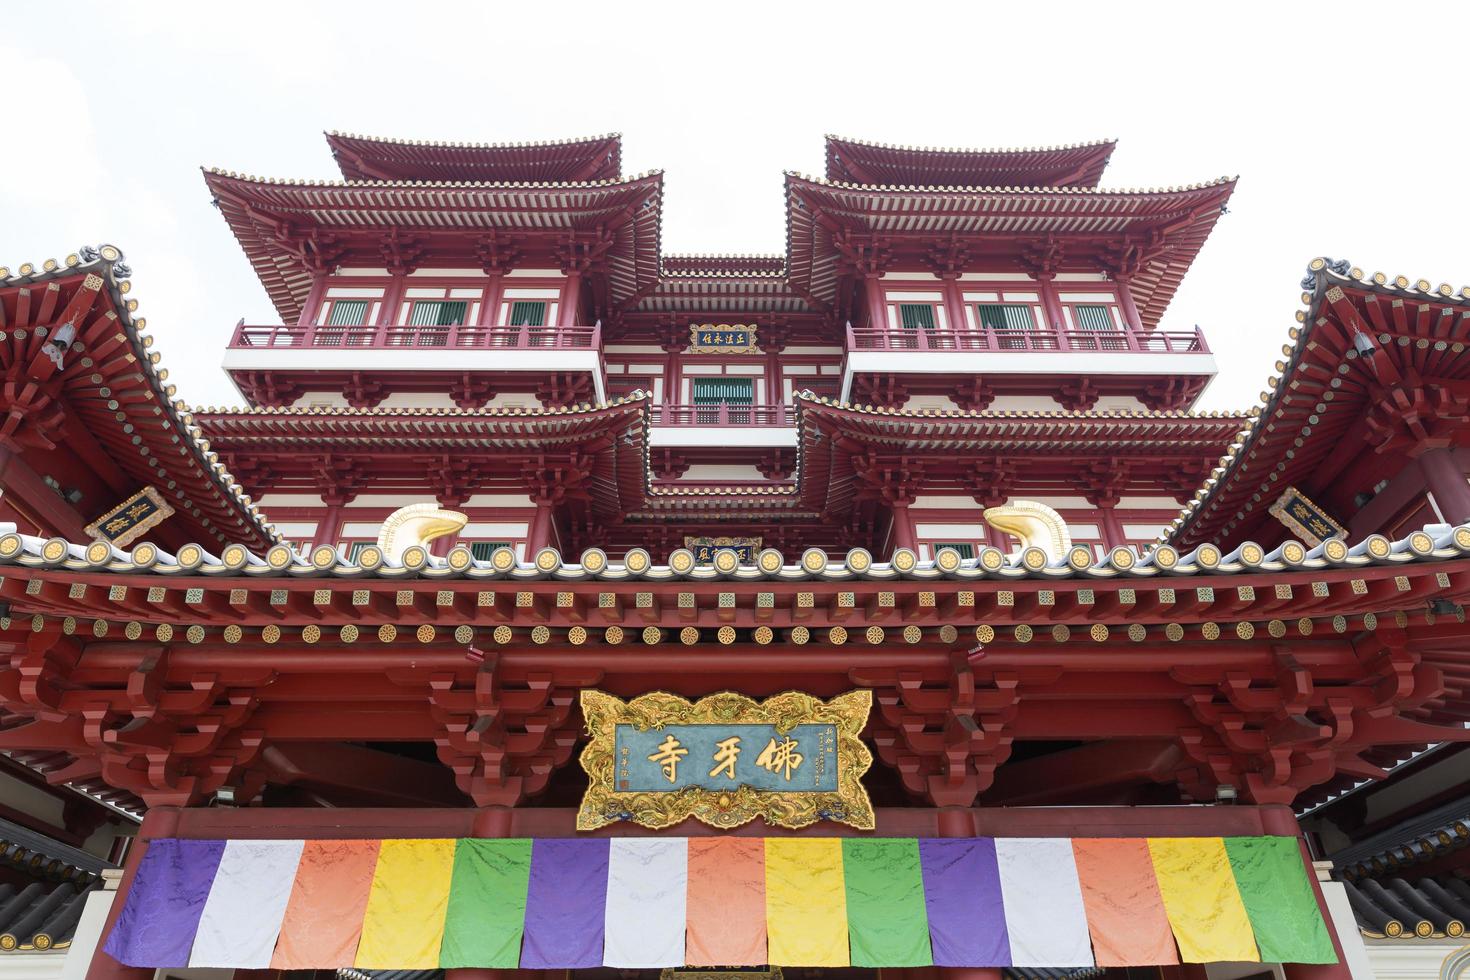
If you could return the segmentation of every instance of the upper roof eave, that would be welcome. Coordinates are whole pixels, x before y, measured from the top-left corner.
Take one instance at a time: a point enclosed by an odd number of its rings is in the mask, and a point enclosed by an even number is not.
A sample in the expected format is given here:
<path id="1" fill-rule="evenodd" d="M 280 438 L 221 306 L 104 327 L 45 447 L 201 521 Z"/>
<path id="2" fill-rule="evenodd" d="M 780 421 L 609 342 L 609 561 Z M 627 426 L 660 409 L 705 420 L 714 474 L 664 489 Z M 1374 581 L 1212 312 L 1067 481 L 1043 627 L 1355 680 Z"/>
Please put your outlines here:
<path id="1" fill-rule="evenodd" d="M 489 143 L 398 139 L 332 131 L 323 134 L 346 179 L 370 179 L 373 173 L 410 172 L 416 169 L 445 170 L 452 172 L 492 174 L 550 170 L 565 173 L 586 173 L 605 178 L 617 178 L 621 165 L 621 134 L 613 133 L 556 140 Z M 529 154 L 546 154 L 550 159 L 526 159 Z"/>
<path id="2" fill-rule="evenodd" d="M 1050 146 L 993 148 L 908 146 L 861 140 L 828 134 L 825 138 L 828 179 L 838 179 L 845 173 L 851 177 L 850 162 L 855 162 L 865 169 L 899 168 L 914 175 L 934 166 L 950 172 L 968 172 L 977 177 L 988 172 L 1023 171 L 1054 175 L 1054 179 L 1069 186 L 1096 186 L 1116 146 L 1116 138 Z"/>

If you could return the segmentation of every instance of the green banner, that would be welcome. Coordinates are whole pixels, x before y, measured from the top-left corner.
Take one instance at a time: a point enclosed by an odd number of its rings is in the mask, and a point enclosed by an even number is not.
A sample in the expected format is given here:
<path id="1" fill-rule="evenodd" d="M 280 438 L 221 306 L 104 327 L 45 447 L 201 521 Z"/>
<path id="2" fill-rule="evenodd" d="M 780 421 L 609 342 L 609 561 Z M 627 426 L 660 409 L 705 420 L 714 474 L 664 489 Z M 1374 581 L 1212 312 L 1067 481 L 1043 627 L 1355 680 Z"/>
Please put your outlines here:
<path id="1" fill-rule="evenodd" d="M 852 966 L 857 967 L 908 967 L 931 966 L 932 958 L 918 842 L 913 839 L 872 839 L 843 838 L 843 861 Z"/>
<path id="2" fill-rule="evenodd" d="M 1284 837 L 1226 837 L 1225 845 L 1234 876 L 1256 939 L 1262 961 L 1331 964 L 1339 962 L 1325 925 L 1296 839 Z"/>
<path id="3" fill-rule="evenodd" d="M 468 967 L 516 969 L 520 963 L 523 927 L 533 843 L 528 839 L 460 839 L 456 850 L 452 882 L 440 956 L 440 968 Z"/>

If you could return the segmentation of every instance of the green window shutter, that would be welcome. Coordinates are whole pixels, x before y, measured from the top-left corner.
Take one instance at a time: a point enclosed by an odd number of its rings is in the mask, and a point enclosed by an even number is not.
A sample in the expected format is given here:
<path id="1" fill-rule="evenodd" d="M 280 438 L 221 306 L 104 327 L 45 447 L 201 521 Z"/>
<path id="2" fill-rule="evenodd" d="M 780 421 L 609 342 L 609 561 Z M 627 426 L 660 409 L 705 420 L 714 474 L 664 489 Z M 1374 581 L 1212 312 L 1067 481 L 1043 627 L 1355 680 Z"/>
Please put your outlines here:
<path id="1" fill-rule="evenodd" d="M 753 402 L 753 378 L 710 377 L 693 379 L 691 391 L 694 406 L 711 405 L 751 406 Z"/>
<path id="2" fill-rule="evenodd" d="M 364 300 L 339 300 L 333 302 L 330 307 L 328 325 L 333 326 L 353 326 L 364 325 L 368 308 L 368 302 Z"/>
<path id="3" fill-rule="evenodd" d="M 437 301 L 417 301 L 412 304 L 410 311 L 410 326 L 422 326 L 439 325 L 440 307 L 445 304 Z"/>
<path id="4" fill-rule="evenodd" d="M 983 303 L 976 305 L 980 324 L 987 329 L 999 331 L 1014 330 L 1035 330 L 1035 320 L 1031 307 L 1023 304 Z"/>
<path id="5" fill-rule="evenodd" d="M 453 301 L 438 304 L 439 308 L 439 313 L 436 325 L 446 326 L 451 325 L 464 325 L 468 305 L 463 301 Z"/>
<path id="6" fill-rule="evenodd" d="M 1082 330 L 1105 331 L 1115 330 L 1116 326 L 1107 307 L 1098 305 L 1079 305 L 1074 308 L 1078 328 Z"/>
<path id="7" fill-rule="evenodd" d="M 902 327 L 907 330 L 923 329 L 932 332 L 936 327 L 934 307 L 928 304 L 915 304 L 903 303 L 899 305 Z"/>
<path id="8" fill-rule="evenodd" d="M 539 301 L 515 301 L 512 305 L 510 317 L 510 325 L 515 326 L 525 325 L 534 326 L 545 326 L 547 303 Z"/>
<path id="9" fill-rule="evenodd" d="M 932 553 L 937 556 L 940 551 L 947 548 L 955 550 L 959 553 L 961 558 L 966 560 L 975 558 L 975 549 L 973 543 L 965 542 L 943 542 L 936 543 L 931 546 Z"/>
<path id="10" fill-rule="evenodd" d="M 494 552 L 500 548 L 510 547 L 509 542 L 499 541 L 476 541 L 469 544 L 472 558 L 479 561 L 489 561 Z"/>

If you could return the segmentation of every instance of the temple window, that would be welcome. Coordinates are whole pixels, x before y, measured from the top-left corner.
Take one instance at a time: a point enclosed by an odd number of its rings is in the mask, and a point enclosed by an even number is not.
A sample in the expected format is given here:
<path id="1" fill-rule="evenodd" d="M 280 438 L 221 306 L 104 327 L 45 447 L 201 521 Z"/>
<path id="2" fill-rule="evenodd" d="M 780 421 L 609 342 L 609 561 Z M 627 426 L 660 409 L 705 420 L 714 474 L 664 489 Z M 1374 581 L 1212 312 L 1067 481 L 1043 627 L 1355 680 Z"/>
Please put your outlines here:
<path id="1" fill-rule="evenodd" d="M 975 558 L 976 548 L 974 542 L 936 542 L 931 545 L 931 551 L 934 556 L 944 549 L 952 549 L 959 553 L 961 558 L 966 560 Z"/>
<path id="2" fill-rule="evenodd" d="M 692 378 L 691 395 L 699 424 L 717 424 L 723 421 L 738 423 L 749 421 L 749 409 L 754 403 L 754 379 L 747 377 L 721 377 Z"/>
<path id="3" fill-rule="evenodd" d="M 331 326 L 357 326 L 365 324 L 368 310 L 368 302 L 364 300 L 330 300 L 326 325 Z"/>
<path id="4" fill-rule="evenodd" d="M 493 554 L 497 549 L 510 547 L 510 543 L 505 541 L 476 541 L 469 544 L 472 558 L 478 561 L 490 561 Z"/>
<path id="5" fill-rule="evenodd" d="M 932 331 L 936 329 L 936 319 L 934 306 L 926 303 L 899 303 L 898 307 L 902 327 L 906 330 L 919 330 Z"/>
<path id="6" fill-rule="evenodd" d="M 463 301 L 414 301 L 410 307 L 409 326 L 438 326 L 461 325 L 465 322 L 467 304 Z"/>
<path id="7" fill-rule="evenodd" d="M 1076 305 L 1074 309 L 1078 330 L 1106 331 L 1118 330 L 1118 324 L 1113 320 L 1109 307 L 1101 305 Z"/>
<path id="8" fill-rule="evenodd" d="M 998 334 L 999 349 L 1027 349 L 1033 345 L 1019 333 L 1035 331 L 1036 327 L 1035 315 L 1030 305 L 1017 303 L 981 303 L 976 306 L 977 319 L 982 329 Z"/>
<path id="9" fill-rule="evenodd" d="M 511 307 L 509 326 L 542 326 L 546 325 L 547 304 L 542 301 L 515 301 Z"/>

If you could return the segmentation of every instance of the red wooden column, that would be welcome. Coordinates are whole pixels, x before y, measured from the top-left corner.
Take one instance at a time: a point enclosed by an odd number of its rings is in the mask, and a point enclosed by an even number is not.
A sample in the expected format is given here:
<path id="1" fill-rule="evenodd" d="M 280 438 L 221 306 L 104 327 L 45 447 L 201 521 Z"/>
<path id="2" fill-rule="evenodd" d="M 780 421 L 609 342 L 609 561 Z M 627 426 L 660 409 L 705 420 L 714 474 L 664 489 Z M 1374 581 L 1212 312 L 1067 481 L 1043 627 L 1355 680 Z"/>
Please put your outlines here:
<path id="1" fill-rule="evenodd" d="M 950 333 L 957 336 L 968 332 L 964 314 L 964 303 L 958 281 L 959 273 L 955 272 L 939 273 L 941 284 L 944 306 L 949 324 Z"/>
<path id="2" fill-rule="evenodd" d="M 527 536 L 526 559 L 533 560 L 538 552 L 552 543 L 553 532 L 552 521 L 552 504 L 549 498 L 542 497 L 536 500 L 536 510 L 528 526 Z"/>
<path id="3" fill-rule="evenodd" d="M 321 305 L 325 295 L 327 280 L 327 275 L 323 272 L 313 276 L 312 286 L 307 298 L 303 304 L 297 323 L 298 326 L 308 326 L 314 324 L 317 320 Z"/>
<path id="4" fill-rule="evenodd" d="M 581 274 L 575 270 L 568 274 L 566 286 L 562 294 L 562 304 L 559 310 L 558 326 L 571 326 L 576 325 L 581 291 Z"/>
<path id="5" fill-rule="evenodd" d="M 1129 285 L 1129 277 L 1123 276 L 1115 276 L 1114 280 L 1116 285 L 1121 308 L 1127 321 L 1126 327 L 1131 331 L 1138 332 L 1143 330 L 1140 313 L 1133 299 Z"/>
<path id="6" fill-rule="evenodd" d="M 917 552 L 917 543 L 915 529 L 908 507 L 907 500 L 900 502 L 896 502 L 891 505 L 892 521 L 892 531 L 890 535 L 891 553 L 901 548 L 907 548 Z"/>
<path id="7" fill-rule="evenodd" d="M 501 273 L 493 272 L 489 274 L 477 325 L 484 327 L 496 326 L 499 308 L 501 302 L 503 287 L 503 278 Z"/>
<path id="8" fill-rule="evenodd" d="M 1436 448 L 1423 453 L 1417 461 L 1427 488 L 1434 498 L 1445 521 L 1458 525 L 1470 522 L 1470 485 L 1464 472 L 1454 458 L 1454 451 L 1448 448 Z"/>
<path id="9" fill-rule="evenodd" d="M 1339 937 L 1327 908 L 1322 890 L 1312 867 L 1310 854 L 1296 818 L 1290 808 L 1284 805 L 1268 805 L 1260 807 L 1263 834 L 1296 838 L 1311 886 L 1339 963 L 1327 965 L 1305 964 L 1284 964 L 1283 969 L 1288 980 L 1353 980 Z"/>
<path id="10" fill-rule="evenodd" d="M 109 910 L 97 947 L 87 971 L 86 980 L 151 980 L 155 972 L 152 968 L 126 966 L 105 952 L 103 948 L 119 917 L 136 874 L 138 866 L 150 840 L 173 836 L 177 830 L 180 813 L 177 807 L 150 807 L 147 812 L 132 847 L 129 848 L 117 894 Z"/>
<path id="11" fill-rule="evenodd" d="M 1055 286 L 1054 274 L 1047 274 L 1036 275 L 1038 289 L 1047 318 L 1050 322 L 1050 326 L 1056 333 L 1058 348 L 1064 350 L 1071 348 L 1066 332 L 1067 324 Z"/>

